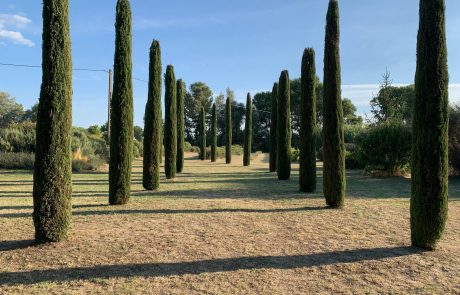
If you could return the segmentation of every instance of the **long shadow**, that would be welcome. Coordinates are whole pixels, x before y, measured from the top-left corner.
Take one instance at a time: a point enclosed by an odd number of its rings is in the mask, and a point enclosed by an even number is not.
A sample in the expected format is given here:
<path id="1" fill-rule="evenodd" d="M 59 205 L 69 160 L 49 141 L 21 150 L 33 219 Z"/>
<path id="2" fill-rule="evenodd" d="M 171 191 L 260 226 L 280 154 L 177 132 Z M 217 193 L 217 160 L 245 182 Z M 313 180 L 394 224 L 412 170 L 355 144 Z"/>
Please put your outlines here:
<path id="1" fill-rule="evenodd" d="M 28 285 L 46 282 L 63 282 L 79 280 L 146 277 L 144 278 L 189 275 L 197 275 L 207 273 L 226 272 L 242 270 L 269 269 L 278 269 L 282 270 L 304 268 L 337 264 L 352 263 L 374 260 L 402 257 L 422 253 L 420 250 L 410 247 L 394 247 L 392 248 L 382 248 L 362 249 L 289 256 L 264 256 L 248 257 L 226 258 L 185 262 L 132 264 L 118 265 L 106 265 L 90 267 L 83 267 L 56 269 L 37 270 L 18 272 L 6 272 L 0 273 L 0 285 Z"/>
<path id="2" fill-rule="evenodd" d="M 72 212 L 72 216 L 90 216 L 119 215 L 144 214 L 201 214 L 224 213 L 275 213 L 292 212 L 313 211 L 328 210 L 330 207 L 321 207 L 309 207 L 287 208 L 263 209 L 228 208 L 216 209 L 180 209 L 176 210 L 172 209 L 160 209 L 156 210 L 138 209 L 109 210 L 97 211 L 76 211 Z M 9 218 L 17 218 L 30 217 L 32 213 L 30 212 L 24 212 L 22 213 L 8 213 L 0 214 L 0 217 Z M 104 206 L 108 207 L 108 205 L 101 205 L 100 207 Z"/>
<path id="3" fill-rule="evenodd" d="M 33 206 L 31 205 L 17 205 L 15 206 L 0 206 L 0 210 L 22 210 L 33 209 Z M 107 204 L 82 204 L 80 205 L 73 205 L 72 207 L 73 209 L 84 208 L 94 208 L 109 207 L 109 205 Z M 1 218 L 1 214 L 0 216 Z"/>
<path id="4" fill-rule="evenodd" d="M 33 240 L 17 240 L 13 241 L 0 241 L 0 252 L 4 252 L 9 251 L 24 249 L 29 247 L 35 245 L 35 241 Z"/>

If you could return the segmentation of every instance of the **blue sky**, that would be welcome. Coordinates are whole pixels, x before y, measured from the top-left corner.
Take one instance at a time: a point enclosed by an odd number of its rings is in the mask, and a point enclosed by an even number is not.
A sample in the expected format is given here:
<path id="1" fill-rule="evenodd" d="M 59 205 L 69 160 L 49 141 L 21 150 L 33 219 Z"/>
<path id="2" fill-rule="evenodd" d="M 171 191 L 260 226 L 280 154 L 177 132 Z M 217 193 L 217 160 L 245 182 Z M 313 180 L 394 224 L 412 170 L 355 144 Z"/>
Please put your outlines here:
<path id="1" fill-rule="evenodd" d="M 197 81 L 205 81 L 217 95 L 227 87 L 233 88 L 239 101 L 244 101 L 245 93 L 271 89 L 273 82 L 277 80 L 281 70 L 288 68 L 291 78 L 300 76 L 300 62 L 304 47 L 315 47 L 317 54 L 317 73 L 322 78 L 322 69 L 325 17 L 328 0 L 291 0 L 287 1 L 261 0 L 244 1 L 178 0 L 161 1 L 141 0 L 132 0 L 133 22 L 133 75 L 140 79 L 148 80 L 148 49 L 153 38 L 161 41 L 164 68 L 169 64 L 175 65 L 176 77 L 183 78 L 188 85 Z M 370 97 L 377 92 L 382 73 L 388 68 L 395 84 L 414 83 L 416 39 L 418 24 L 418 0 L 390 0 L 380 1 L 358 0 L 341 0 L 340 4 L 341 10 L 341 45 L 343 96 L 351 98 L 361 114 L 368 112 Z M 88 68 L 109 69 L 113 63 L 114 39 L 115 0 L 71 0 L 70 4 L 73 63 L 75 68 Z M 7 63 L 41 65 L 41 20 L 42 1 L 18 0 L 2 0 L 0 6 L 0 62 Z M 107 75 L 103 73 L 74 72 L 73 121 L 78 127 L 104 123 L 106 119 Z M 8 92 L 27 108 L 38 100 L 41 78 L 41 69 L 0 67 L 0 91 Z M 447 10 L 447 30 L 451 92 L 451 101 L 460 100 L 460 0 L 446 0 Z M 135 124 L 142 126 L 143 111 L 147 95 L 147 84 L 134 80 Z"/>

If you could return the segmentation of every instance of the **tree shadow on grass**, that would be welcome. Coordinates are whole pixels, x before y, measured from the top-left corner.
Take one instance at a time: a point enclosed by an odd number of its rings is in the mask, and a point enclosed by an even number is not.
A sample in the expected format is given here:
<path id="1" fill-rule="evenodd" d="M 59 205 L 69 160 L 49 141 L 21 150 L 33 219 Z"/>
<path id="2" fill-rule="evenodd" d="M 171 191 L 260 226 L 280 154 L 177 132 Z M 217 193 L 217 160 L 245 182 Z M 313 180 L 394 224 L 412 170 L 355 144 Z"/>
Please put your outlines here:
<path id="1" fill-rule="evenodd" d="M 16 240 L 14 241 L 0 241 L 0 252 L 4 252 L 9 251 L 24 249 L 37 244 L 35 242 L 34 240 Z"/>
<path id="2" fill-rule="evenodd" d="M 104 265 L 100 266 L 37 270 L 17 272 L 6 272 L 0 273 L 0 286 L 28 285 L 46 282 L 64 282 L 82 280 L 121 278 L 131 278 L 142 277 L 146 278 L 204 274 L 208 273 L 227 272 L 243 270 L 268 269 L 278 269 L 283 270 L 323 266 L 336 264 L 353 263 L 402 257 L 423 253 L 419 249 L 408 247 L 394 247 L 390 248 L 383 248 L 361 249 L 309 254 L 305 255 L 279 256 L 267 256 L 224 258 L 187 262 L 153 263 L 115 265 Z"/>

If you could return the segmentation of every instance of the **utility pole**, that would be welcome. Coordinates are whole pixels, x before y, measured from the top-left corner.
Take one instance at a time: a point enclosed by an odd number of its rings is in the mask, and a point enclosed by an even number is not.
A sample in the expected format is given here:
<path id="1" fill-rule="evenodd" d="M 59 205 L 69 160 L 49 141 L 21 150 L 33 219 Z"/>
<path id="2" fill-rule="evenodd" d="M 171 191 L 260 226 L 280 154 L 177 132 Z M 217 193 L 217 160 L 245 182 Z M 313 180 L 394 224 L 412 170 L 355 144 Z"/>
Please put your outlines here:
<path id="1" fill-rule="evenodd" d="M 107 124 L 108 140 L 110 146 L 111 125 L 110 120 L 111 122 L 111 104 L 113 89 L 113 76 L 112 69 L 109 69 L 109 84 L 108 103 L 108 119 Z"/>

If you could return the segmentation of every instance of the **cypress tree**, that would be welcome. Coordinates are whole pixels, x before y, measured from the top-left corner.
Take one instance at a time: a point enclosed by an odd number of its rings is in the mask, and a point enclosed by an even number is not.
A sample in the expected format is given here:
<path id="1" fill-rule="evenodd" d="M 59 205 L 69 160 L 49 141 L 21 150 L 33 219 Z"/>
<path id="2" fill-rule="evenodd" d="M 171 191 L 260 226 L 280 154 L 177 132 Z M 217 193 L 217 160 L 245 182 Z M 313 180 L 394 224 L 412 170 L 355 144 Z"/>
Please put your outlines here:
<path id="1" fill-rule="evenodd" d="M 315 134 L 316 124 L 316 102 L 315 81 L 316 75 L 315 56 L 315 52 L 313 48 L 307 48 L 304 52 L 302 60 L 301 75 L 301 92 L 300 115 L 300 157 L 299 162 L 300 166 L 299 177 L 300 190 L 304 192 L 314 192 L 316 188 L 316 138 Z"/>
<path id="2" fill-rule="evenodd" d="M 109 203 L 115 205 L 126 204 L 130 197 L 130 190 L 131 172 L 133 153 L 133 139 L 134 135 L 133 120 L 133 101 L 132 78 L 132 23 L 130 3 L 128 0 L 118 0 L 116 11 L 116 33 L 114 67 L 114 86 L 112 100 L 111 133 L 109 179 Z"/>
<path id="3" fill-rule="evenodd" d="M 245 166 L 249 166 L 250 164 L 251 156 L 251 152 L 252 130 L 252 100 L 249 92 L 247 95 L 245 124 L 244 141 L 244 148 L 243 165 Z"/>
<path id="4" fill-rule="evenodd" d="M 166 70 L 165 81 L 165 127 L 164 131 L 165 139 L 164 141 L 165 145 L 165 174 L 167 179 L 171 179 L 175 177 L 176 173 L 177 159 L 177 106 L 176 96 L 177 94 L 176 87 L 177 87 L 175 78 L 174 69 L 172 65 L 168 65 Z"/>
<path id="5" fill-rule="evenodd" d="M 201 106 L 200 115 L 200 125 L 199 123 L 200 131 L 200 160 L 205 160 L 206 158 L 206 128 L 205 113 L 204 106 Z"/>
<path id="6" fill-rule="evenodd" d="M 345 177 L 345 153 L 343 123 L 343 114 L 341 96 L 341 84 L 339 42 L 339 8 L 337 0 L 330 0 L 327 16 L 327 20 L 325 42 L 324 65 L 324 95 L 323 112 L 324 116 L 323 127 L 323 143 L 324 163 L 323 190 L 326 200 L 327 205 L 333 207 L 342 207 L 344 204 L 346 180 Z"/>
<path id="7" fill-rule="evenodd" d="M 413 124 L 412 180 L 411 211 L 411 233 L 412 245 L 432 250 L 442 236 L 447 219 L 448 211 L 448 82 L 448 75 L 445 24 L 445 0 L 421 0 L 420 3 L 418 40 L 417 45 L 417 67 L 415 79 L 415 98 Z"/>
<path id="8" fill-rule="evenodd" d="M 216 105 L 214 102 L 212 109 L 212 117 L 211 136 L 211 162 L 216 162 L 217 158 L 217 118 L 216 109 Z"/>
<path id="9" fill-rule="evenodd" d="M 178 127 L 177 136 L 177 163 L 176 172 L 180 174 L 183 170 L 184 162 L 184 154 L 185 132 L 185 119 L 184 102 L 185 84 L 180 78 L 177 82 L 177 129 Z"/>
<path id="10" fill-rule="evenodd" d="M 36 144 L 33 195 L 34 210 L 33 217 L 35 228 L 35 239 L 39 242 L 57 242 L 66 237 L 71 217 L 71 203 L 72 189 L 71 176 L 72 162 L 71 151 L 72 105 L 72 70 L 71 47 L 69 28 L 69 0 L 43 0 L 43 14 L 42 79 L 36 129 Z"/>
<path id="11" fill-rule="evenodd" d="M 231 106 L 232 108 L 232 103 L 230 97 L 227 97 L 226 102 L 226 134 L 225 132 L 226 140 L 226 164 L 230 164 L 232 159 L 232 111 Z"/>
<path id="12" fill-rule="evenodd" d="M 269 172 L 276 172 L 276 159 L 277 142 L 276 138 L 277 120 L 277 111 L 278 105 L 277 107 L 278 95 L 278 83 L 274 83 L 272 91 L 271 112 L 270 128 L 269 151 Z"/>
<path id="13" fill-rule="evenodd" d="M 161 50 L 159 41 L 155 40 L 151 44 L 150 53 L 149 77 L 148 98 L 145 111 L 144 142 L 143 157 L 143 187 L 148 190 L 154 190 L 159 188 L 160 184 L 160 167 L 161 149 L 162 115 L 161 102 L 162 80 Z"/>
<path id="14" fill-rule="evenodd" d="M 291 171 L 291 125 L 290 102 L 290 83 L 288 71 L 286 70 L 281 73 L 279 81 L 278 98 L 277 134 L 277 174 L 279 180 L 289 180 Z"/>

